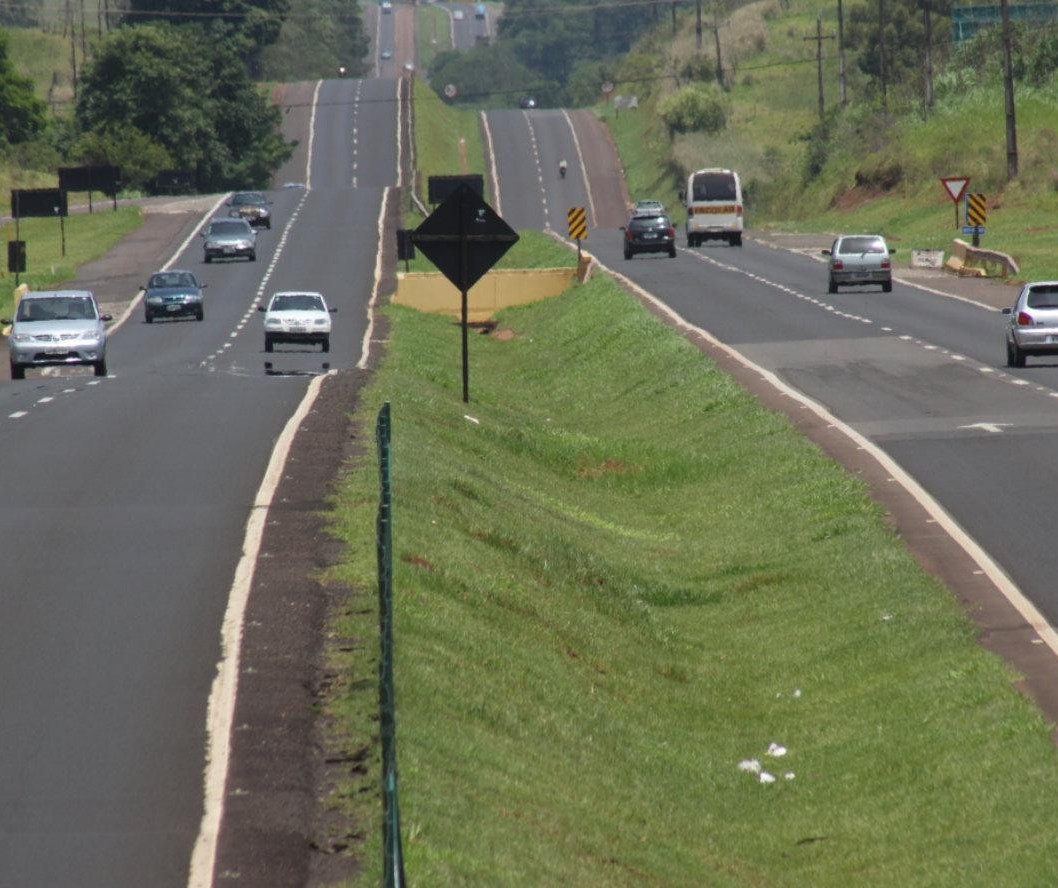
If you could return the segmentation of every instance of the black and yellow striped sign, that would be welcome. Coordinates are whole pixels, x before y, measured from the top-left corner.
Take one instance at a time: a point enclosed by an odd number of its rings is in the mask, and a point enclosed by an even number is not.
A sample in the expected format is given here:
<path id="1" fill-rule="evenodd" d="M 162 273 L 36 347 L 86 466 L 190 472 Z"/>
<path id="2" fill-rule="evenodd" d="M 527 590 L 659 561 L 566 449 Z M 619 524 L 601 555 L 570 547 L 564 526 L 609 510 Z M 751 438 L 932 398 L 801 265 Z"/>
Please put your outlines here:
<path id="1" fill-rule="evenodd" d="M 972 193 L 967 195 L 966 200 L 966 224 L 969 226 L 985 226 L 987 218 L 987 208 L 986 195 L 979 193 Z"/>
<path id="2" fill-rule="evenodd" d="M 569 238 L 577 240 L 582 240 L 586 239 L 587 230 L 586 217 L 586 210 L 582 207 L 574 207 L 567 210 L 568 233 Z"/>

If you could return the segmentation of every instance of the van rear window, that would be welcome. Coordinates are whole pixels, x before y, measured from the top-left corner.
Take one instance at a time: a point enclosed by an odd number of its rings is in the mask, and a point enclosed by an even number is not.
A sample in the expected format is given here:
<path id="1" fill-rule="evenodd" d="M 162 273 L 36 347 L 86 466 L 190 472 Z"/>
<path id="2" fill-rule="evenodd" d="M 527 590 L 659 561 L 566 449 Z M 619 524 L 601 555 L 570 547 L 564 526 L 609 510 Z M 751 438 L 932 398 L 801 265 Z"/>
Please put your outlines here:
<path id="1" fill-rule="evenodd" d="M 735 178 L 732 173 L 699 173 L 694 176 L 692 187 L 692 200 L 697 201 L 736 201 L 737 193 Z"/>

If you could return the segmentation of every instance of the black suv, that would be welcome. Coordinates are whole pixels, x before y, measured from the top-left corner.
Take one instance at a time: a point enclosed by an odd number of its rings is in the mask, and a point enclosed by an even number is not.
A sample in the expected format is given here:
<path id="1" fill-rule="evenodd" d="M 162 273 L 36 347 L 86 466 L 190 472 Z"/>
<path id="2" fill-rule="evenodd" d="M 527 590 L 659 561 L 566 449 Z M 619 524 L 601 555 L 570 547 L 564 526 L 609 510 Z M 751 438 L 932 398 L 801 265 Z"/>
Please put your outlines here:
<path id="1" fill-rule="evenodd" d="M 668 217 L 657 213 L 633 214 L 626 227 L 622 229 L 624 233 L 624 258 L 627 260 L 637 253 L 656 252 L 666 252 L 670 258 L 675 258 L 677 254 L 675 242 L 676 231 Z"/>

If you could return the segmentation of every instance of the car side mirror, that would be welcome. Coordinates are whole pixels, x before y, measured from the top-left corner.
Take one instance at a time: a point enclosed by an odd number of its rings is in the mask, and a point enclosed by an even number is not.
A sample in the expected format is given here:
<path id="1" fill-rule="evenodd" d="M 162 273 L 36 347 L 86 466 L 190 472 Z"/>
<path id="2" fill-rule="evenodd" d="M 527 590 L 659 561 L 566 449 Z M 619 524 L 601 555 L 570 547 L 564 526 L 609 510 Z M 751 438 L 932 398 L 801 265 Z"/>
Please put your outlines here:
<path id="1" fill-rule="evenodd" d="M 112 315 L 108 314 L 100 314 L 100 320 L 104 322 L 109 322 L 113 320 Z"/>
<path id="2" fill-rule="evenodd" d="M 10 319 L 4 318 L 0 318 L 0 324 L 5 325 L 10 325 L 14 322 Z"/>
<path id="3" fill-rule="evenodd" d="M 820 253 L 824 256 L 829 256 L 832 254 L 830 249 L 822 249 Z"/>
<path id="4" fill-rule="evenodd" d="M 328 311 L 331 313 L 336 313 L 338 309 L 336 308 L 338 307 L 329 307 Z"/>
<path id="5" fill-rule="evenodd" d="M 202 283 L 198 284 L 199 288 L 202 289 L 208 288 L 208 283 Z"/>
<path id="6" fill-rule="evenodd" d="M 620 229 L 621 231 L 625 231 L 626 230 L 626 226 L 621 226 Z"/>
<path id="7" fill-rule="evenodd" d="M 893 255 L 897 253 L 897 249 L 895 248 L 890 248 L 889 251 L 889 255 Z"/>
<path id="8" fill-rule="evenodd" d="M 686 198 L 686 192 L 682 189 L 678 191 L 678 199 L 682 202 L 684 202 Z"/>
<path id="9" fill-rule="evenodd" d="M 1004 308 L 1001 310 L 1001 314 L 1004 315 L 1008 316 L 1012 314 L 1013 313 L 1012 309 L 1008 307 L 1009 308 Z M 9 323 L 5 321 L 4 321 L 4 323 Z"/>
<path id="10" fill-rule="evenodd" d="M 257 311 L 262 312 L 263 312 L 267 311 L 267 307 L 264 305 L 258 305 L 257 310 Z"/>

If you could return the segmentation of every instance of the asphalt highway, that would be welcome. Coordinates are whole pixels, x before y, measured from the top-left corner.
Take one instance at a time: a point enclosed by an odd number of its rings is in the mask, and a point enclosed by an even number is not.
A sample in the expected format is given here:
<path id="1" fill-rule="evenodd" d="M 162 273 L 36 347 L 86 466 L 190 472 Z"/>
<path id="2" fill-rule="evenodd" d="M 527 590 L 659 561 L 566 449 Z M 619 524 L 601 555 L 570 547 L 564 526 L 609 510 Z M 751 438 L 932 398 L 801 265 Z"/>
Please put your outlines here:
<path id="1" fill-rule="evenodd" d="M 385 190 L 397 181 L 397 112 L 395 80 L 335 80 L 322 83 L 312 116 L 313 84 L 288 89 L 292 120 L 314 121 L 310 169 L 307 143 L 275 180 L 310 185 L 274 190 L 273 228 L 259 233 L 257 261 L 203 263 L 200 240 L 194 236 L 172 265 L 191 269 L 207 283 L 205 320 L 144 323 L 140 308 L 110 337 L 107 378 L 96 379 L 82 370 L 28 371 L 26 381 L 0 381 L 0 440 L 9 468 L 0 505 L 5 572 L 0 601 L 0 886 L 104 888 L 184 885 L 203 810 L 207 701 L 220 653 L 221 622 L 252 503 L 277 437 L 301 400 L 311 375 L 359 361 L 374 280 L 380 212 Z M 275 290 L 289 288 L 320 289 L 338 309 L 329 355 L 281 346 L 266 356 L 257 304 Z"/>

